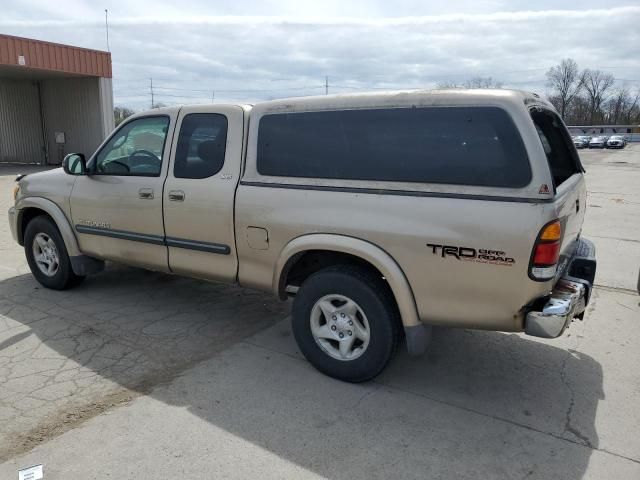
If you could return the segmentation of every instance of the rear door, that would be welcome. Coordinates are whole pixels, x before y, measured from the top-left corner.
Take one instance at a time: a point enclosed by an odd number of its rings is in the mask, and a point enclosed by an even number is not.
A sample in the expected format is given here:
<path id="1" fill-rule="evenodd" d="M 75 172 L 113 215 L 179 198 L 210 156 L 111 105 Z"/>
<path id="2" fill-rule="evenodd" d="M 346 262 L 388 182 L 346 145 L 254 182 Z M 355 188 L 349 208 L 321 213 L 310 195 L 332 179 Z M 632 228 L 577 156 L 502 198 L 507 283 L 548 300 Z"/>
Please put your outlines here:
<path id="1" fill-rule="evenodd" d="M 224 281 L 234 281 L 237 274 L 237 261 L 234 230 L 234 204 L 235 192 L 240 173 L 243 139 L 243 111 L 240 107 L 224 105 L 183 108 L 180 112 L 172 149 L 174 153 L 164 188 L 164 223 L 169 256 L 169 266 L 172 272 L 201 278 Z"/>
<path id="2" fill-rule="evenodd" d="M 555 193 L 554 204 L 556 217 L 560 220 L 563 227 L 563 237 L 561 249 L 561 256 L 558 271 L 563 272 L 566 262 L 572 254 L 576 241 L 580 234 L 583 222 L 586 203 L 586 186 L 583 174 L 584 170 L 582 166 L 577 152 L 566 127 L 557 114 L 550 110 L 537 107 L 531 110 L 531 116 L 533 120 L 546 155 L 553 180 Z"/>

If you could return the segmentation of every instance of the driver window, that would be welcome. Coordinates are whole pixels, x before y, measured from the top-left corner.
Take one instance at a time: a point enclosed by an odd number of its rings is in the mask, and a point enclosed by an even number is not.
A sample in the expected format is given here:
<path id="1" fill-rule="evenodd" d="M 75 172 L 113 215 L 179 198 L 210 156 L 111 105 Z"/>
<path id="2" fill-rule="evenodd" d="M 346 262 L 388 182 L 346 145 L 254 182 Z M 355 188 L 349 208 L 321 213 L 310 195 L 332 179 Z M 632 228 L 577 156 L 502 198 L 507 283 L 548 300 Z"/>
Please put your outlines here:
<path id="1" fill-rule="evenodd" d="M 147 117 L 134 120 L 128 123 L 119 130 L 115 134 L 97 155 L 95 173 L 111 175 L 148 176 L 160 176 L 163 151 L 169 123 L 169 118 L 165 116 Z"/>

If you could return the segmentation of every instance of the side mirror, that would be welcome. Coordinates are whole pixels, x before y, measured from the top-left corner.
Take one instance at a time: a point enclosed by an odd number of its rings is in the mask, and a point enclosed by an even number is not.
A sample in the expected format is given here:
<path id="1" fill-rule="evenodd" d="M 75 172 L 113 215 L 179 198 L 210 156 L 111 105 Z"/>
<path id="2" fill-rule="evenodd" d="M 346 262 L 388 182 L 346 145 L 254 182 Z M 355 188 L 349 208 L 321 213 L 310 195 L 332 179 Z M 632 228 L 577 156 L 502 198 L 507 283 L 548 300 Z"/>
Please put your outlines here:
<path id="1" fill-rule="evenodd" d="M 67 174 L 74 175 L 86 175 L 86 161 L 84 155 L 80 153 L 72 153 L 65 156 L 62 163 L 63 169 Z"/>

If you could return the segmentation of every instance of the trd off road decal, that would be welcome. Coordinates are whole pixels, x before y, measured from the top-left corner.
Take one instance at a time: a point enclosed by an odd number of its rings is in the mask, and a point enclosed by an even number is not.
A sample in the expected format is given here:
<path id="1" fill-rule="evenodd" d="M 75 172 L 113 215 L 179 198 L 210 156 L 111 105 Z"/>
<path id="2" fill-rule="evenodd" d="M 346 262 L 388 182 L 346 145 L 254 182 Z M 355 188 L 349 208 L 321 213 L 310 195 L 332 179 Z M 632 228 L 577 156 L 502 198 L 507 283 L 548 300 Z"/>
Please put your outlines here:
<path id="1" fill-rule="evenodd" d="M 488 249 L 477 249 L 469 247 L 461 247 L 444 245 L 432 244 L 428 243 L 427 246 L 431 248 L 433 254 L 441 256 L 442 258 L 451 257 L 461 261 L 470 261 L 478 263 L 483 263 L 508 266 L 515 264 L 515 259 L 508 256 L 503 251 Z"/>
<path id="2" fill-rule="evenodd" d="M 95 227 L 109 229 L 111 228 L 110 223 L 102 221 L 96 221 L 92 220 L 80 219 L 77 224 L 90 227 Z"/>

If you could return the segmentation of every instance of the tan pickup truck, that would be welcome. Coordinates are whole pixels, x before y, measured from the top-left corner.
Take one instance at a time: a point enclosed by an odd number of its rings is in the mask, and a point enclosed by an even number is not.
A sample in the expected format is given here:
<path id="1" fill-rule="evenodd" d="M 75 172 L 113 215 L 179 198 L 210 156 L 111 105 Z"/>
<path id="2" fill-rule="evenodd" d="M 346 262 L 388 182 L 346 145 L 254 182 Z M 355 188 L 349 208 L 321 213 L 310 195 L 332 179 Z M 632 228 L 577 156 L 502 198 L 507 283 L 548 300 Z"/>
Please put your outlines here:
<path id="1" fill-rule="evenodd" d="M 9 215 L 13 236 L 23 246 L 34 277 L 46 287 L 64 290 L 103 268 L 104 260 L 268 291 L 282 298 L 293 297 L 292 329 L 301 351 L 316 368 L 333 377 L 355 382 L 371 379 L 387 365 L 403 335 L 410 354 L 424 352 L 433 325 L 517 332 L 548 338 L 559 336 L 575 317 L 582 318 L 592 287 L 596 266 L 594 245 L 580 236 L 586 204 L 584 171 L 567 129 L 549 103 L 534 94 L 504 90 L 440 90 L 326 96 L 269 101 L 252 106 L 218 104 L 160 109 L 135 115 L 122 124 L 88 160 L 81 154 L 69 154 L 60 169 L 19 177 Z"/>

